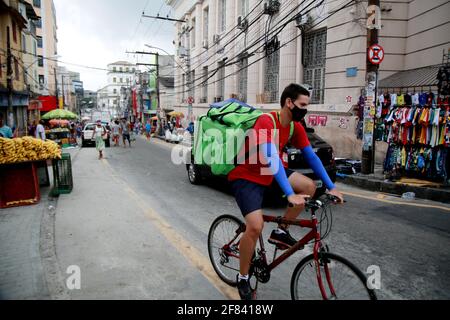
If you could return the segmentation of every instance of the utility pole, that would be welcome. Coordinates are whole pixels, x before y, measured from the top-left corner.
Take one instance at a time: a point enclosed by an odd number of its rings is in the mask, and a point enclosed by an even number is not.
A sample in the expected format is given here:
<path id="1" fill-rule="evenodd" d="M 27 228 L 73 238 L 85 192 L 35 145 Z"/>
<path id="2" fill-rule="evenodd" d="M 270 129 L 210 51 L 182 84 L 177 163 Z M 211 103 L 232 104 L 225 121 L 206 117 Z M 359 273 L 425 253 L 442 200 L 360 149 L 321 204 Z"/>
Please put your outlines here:
<path id="1" fill-rule="evenodd" d="M 366 55 L 366 83 L 365 96 L 366 104 L 364 110 L 363 144 L 362 157 L 362 174 L 369 174 L 374 173 L 375 163 L 375 149 L 376 143 L 374 138 L 375 126 L 375 120 L 377 97 L 378 77 L 379 65 L 370 61 L 368 53 Z M 381 21 L 380 0 L 369 0 L 367 9 L 368 17 L 367 26 L 368 30 L 367 37 L 367 50 L 378 43 L 379 30 L 381 29 Z"/>
<path id="2" fill-rule="evenodd" d="M 63 74 L 61 75 L 62 79 L 62 92 L 63 104 L 62 109 L 64 109 L 65 105 L 65 95 L 64 80 L 64 76 Z"/>
<path id="3" fill-rule="evenodd" d="M 7 77 L 8 99 L 8 114 L 12 114 L 13 112 L 13 98 L 12 94 L 13 88 L 13 82 L 12 77 L 13 79 L 12 58 L 11 48 L 10 37 L 10 29 L 11 28 L 7 27 Z M 13 127 L 13 123 L 9 123 L 9 118 L 10 118 L 7 114 L 6 121 L 10 127 Z"/>
<path id="4" fill-rule="evenodd" d="M 55 67 L 54 69 L 55 86 L 55 92 L 57 104 L 57 108 L 59 109 L 60 108 L 59 103 L 59 90 L 57 76 L 57 72 Z"/>
<path id="5" fill-rule="evenodd" d="M 162 125 L 161 118 L 161 114 L 160 87 L 160 81 L 159 77 L 160 77 L 159 58 L 159 53 L 156 53 L 156 66 L 157 64 L 156 71 L 156 77 L 157 95 L 157 104 L 158 104 L 157 109 L 157 113 L 158 123 L 160 124 L 160 128 Z"/>
<path id="6" fill-rule="evenodd" d="M 139 51 L 137 52 L 128 52 L 126 53 L 142 54 L 155 56 L 156 58 L 155 64 L 138 63 L 135 65 L 141 65 L 145 66 L 154 67 L 156 68 L 156 77 L 157 95 L 158 103 L 157 112 L 158 122 L 161 129 L 162 125 L 160 113 L 161 109 L 160 108 L 160 81 L 159 76 L 160 72 L 159 59 L 159 55 L 158 53 L 148 52 L 143 52 Z"/>

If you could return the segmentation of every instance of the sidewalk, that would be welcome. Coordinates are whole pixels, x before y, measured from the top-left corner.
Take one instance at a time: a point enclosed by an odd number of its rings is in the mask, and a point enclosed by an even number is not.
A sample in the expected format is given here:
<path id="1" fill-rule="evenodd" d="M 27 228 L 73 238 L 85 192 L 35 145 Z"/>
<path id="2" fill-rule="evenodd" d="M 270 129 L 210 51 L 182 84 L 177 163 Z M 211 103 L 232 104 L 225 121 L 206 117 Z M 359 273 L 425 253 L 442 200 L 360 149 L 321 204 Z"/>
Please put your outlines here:
<path id="1" fill-rule="evenodd" d="M 349 175 L 338 175 L 337 180 L 339 182 L 357 187 L 370 191 L 380 192 L 397 195 L 402 195 L 409 192 L 415 193 L 417 199 L 424 199 L 446 203 L 450 203 L 450 187 L 442 187 L 435 183 L 429 183 L 426 181 L 420 181 L 412 179 L 404 179 L 397 182 L 393 182 L 385 179 L 382 167 L 380 166 L 376 166 L 374 174 L 366 175 L 361 174 Z"/>
<path id="2" fill-rule="evenodd" d="M 64 293 L 61 287 L 61 280 L 59 276 L 54 244 L 54 225 L 55 209 L 57 205 L 57 199 L 49 197 L 51 187 L 40 187 L 41 200 L 37 205 L 5 209 L 0 210 L 0 300 L 18 300 L 65 299 Z M 67 151 L 75 158 L 79 149 Z M 52 181 L 52 169 L 48 167 L 51 183 Z"/>

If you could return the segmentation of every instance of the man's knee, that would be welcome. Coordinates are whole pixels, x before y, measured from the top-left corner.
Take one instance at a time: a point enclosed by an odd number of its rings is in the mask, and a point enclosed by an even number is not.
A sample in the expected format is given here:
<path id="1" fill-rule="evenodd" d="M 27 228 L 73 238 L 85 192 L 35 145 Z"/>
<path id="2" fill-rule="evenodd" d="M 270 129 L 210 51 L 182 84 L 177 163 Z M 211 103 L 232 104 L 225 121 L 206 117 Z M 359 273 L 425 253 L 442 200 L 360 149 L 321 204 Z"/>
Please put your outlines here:
<path id="1" fill-rule="evenodd" d="M 316 186 L 315 182 L 309 179 L 307 183 L 307 194 L 311 196 L 314 196 L 317 190 L 317 186 Z"/>
<path id="2" fill-rule="evenodd" d="M 254 215 L 247 218 L 246 225 L 246 230 L 249 235 L 254 239 L 257 239 L 260 235 L 261 234 L 264 227 L 264 222 L 262 217 L 259 213 L 258 215 Z"/>

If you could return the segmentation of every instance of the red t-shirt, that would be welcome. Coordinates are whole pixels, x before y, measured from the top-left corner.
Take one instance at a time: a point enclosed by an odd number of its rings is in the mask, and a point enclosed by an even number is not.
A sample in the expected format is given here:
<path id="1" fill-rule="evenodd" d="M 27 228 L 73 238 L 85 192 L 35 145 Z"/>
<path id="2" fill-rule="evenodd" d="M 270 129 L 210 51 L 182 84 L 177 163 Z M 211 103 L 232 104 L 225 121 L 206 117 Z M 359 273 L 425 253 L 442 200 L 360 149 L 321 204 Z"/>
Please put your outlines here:
<path id="1" fill-rule="evenodd" d="M 245 159 L 246 150 L 253 155 L 242 164 L 238 165 L 228 176 L 229 181 L 233 181 L 241 179 L 253 182 L 264 186 L 268 186 L 272 184 L 274 179 L 274 175 L 261 175 L 261 168 L 267 168 L 267 164 L 260 162 L 264 157 L 258 155 L 255 151 L 255 147 L 265 143 L 275 143 L 280 153 L 280 157 L 282 160 L 282 152 L 289 140 L 291 128 L 290 125 L 285 128 L 282 127 L 277 112 L 272 113 L 275 120 L 277 131 L 275 141 L 273 141 L 274 133 L 274 123 L 272 119 L 269 115 L 262 115 L 256 122 L 252 132 L 248 136 L 245 146 L 241 151 L 238 158 Z M 294 133 L 291 140 L 291 144 L 298 149 L 303 149 L 311 145 L 310 144 L 305 128 L 299 122 L 294 122 Z M 288 164 L 283 161 L 284 166 L 287 168 Z M 279 147 L 277 144 L 279 138 Z"/>

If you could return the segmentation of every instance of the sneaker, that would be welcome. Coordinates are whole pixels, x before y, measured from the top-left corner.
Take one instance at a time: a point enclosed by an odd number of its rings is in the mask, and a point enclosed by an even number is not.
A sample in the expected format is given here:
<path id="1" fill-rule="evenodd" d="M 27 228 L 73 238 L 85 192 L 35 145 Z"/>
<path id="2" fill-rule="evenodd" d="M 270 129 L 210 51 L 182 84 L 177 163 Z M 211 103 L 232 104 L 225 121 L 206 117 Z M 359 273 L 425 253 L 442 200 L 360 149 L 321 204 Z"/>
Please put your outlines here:
<path id="1" fill-rule="evenodd" d="M 295 245 L 297 242 L 290 234 L 288 231 L 284 231 L 287 233 L 280 233 L 276 230 L 274 230 L 271 235 L 268 241 L 271 244 L 276 245 L 279 250 L 286 250 Z"/>
<path id="2" fill-rule="evenodd" d="M 250 286 L 250 284 L 248 280 L 242 280 L 244 279 L 239 280 L 239 276 L 237 276 L 238 285 L 237 286 L 239 294 L 242 300 L 253 300 L 253 292 Z"/>

